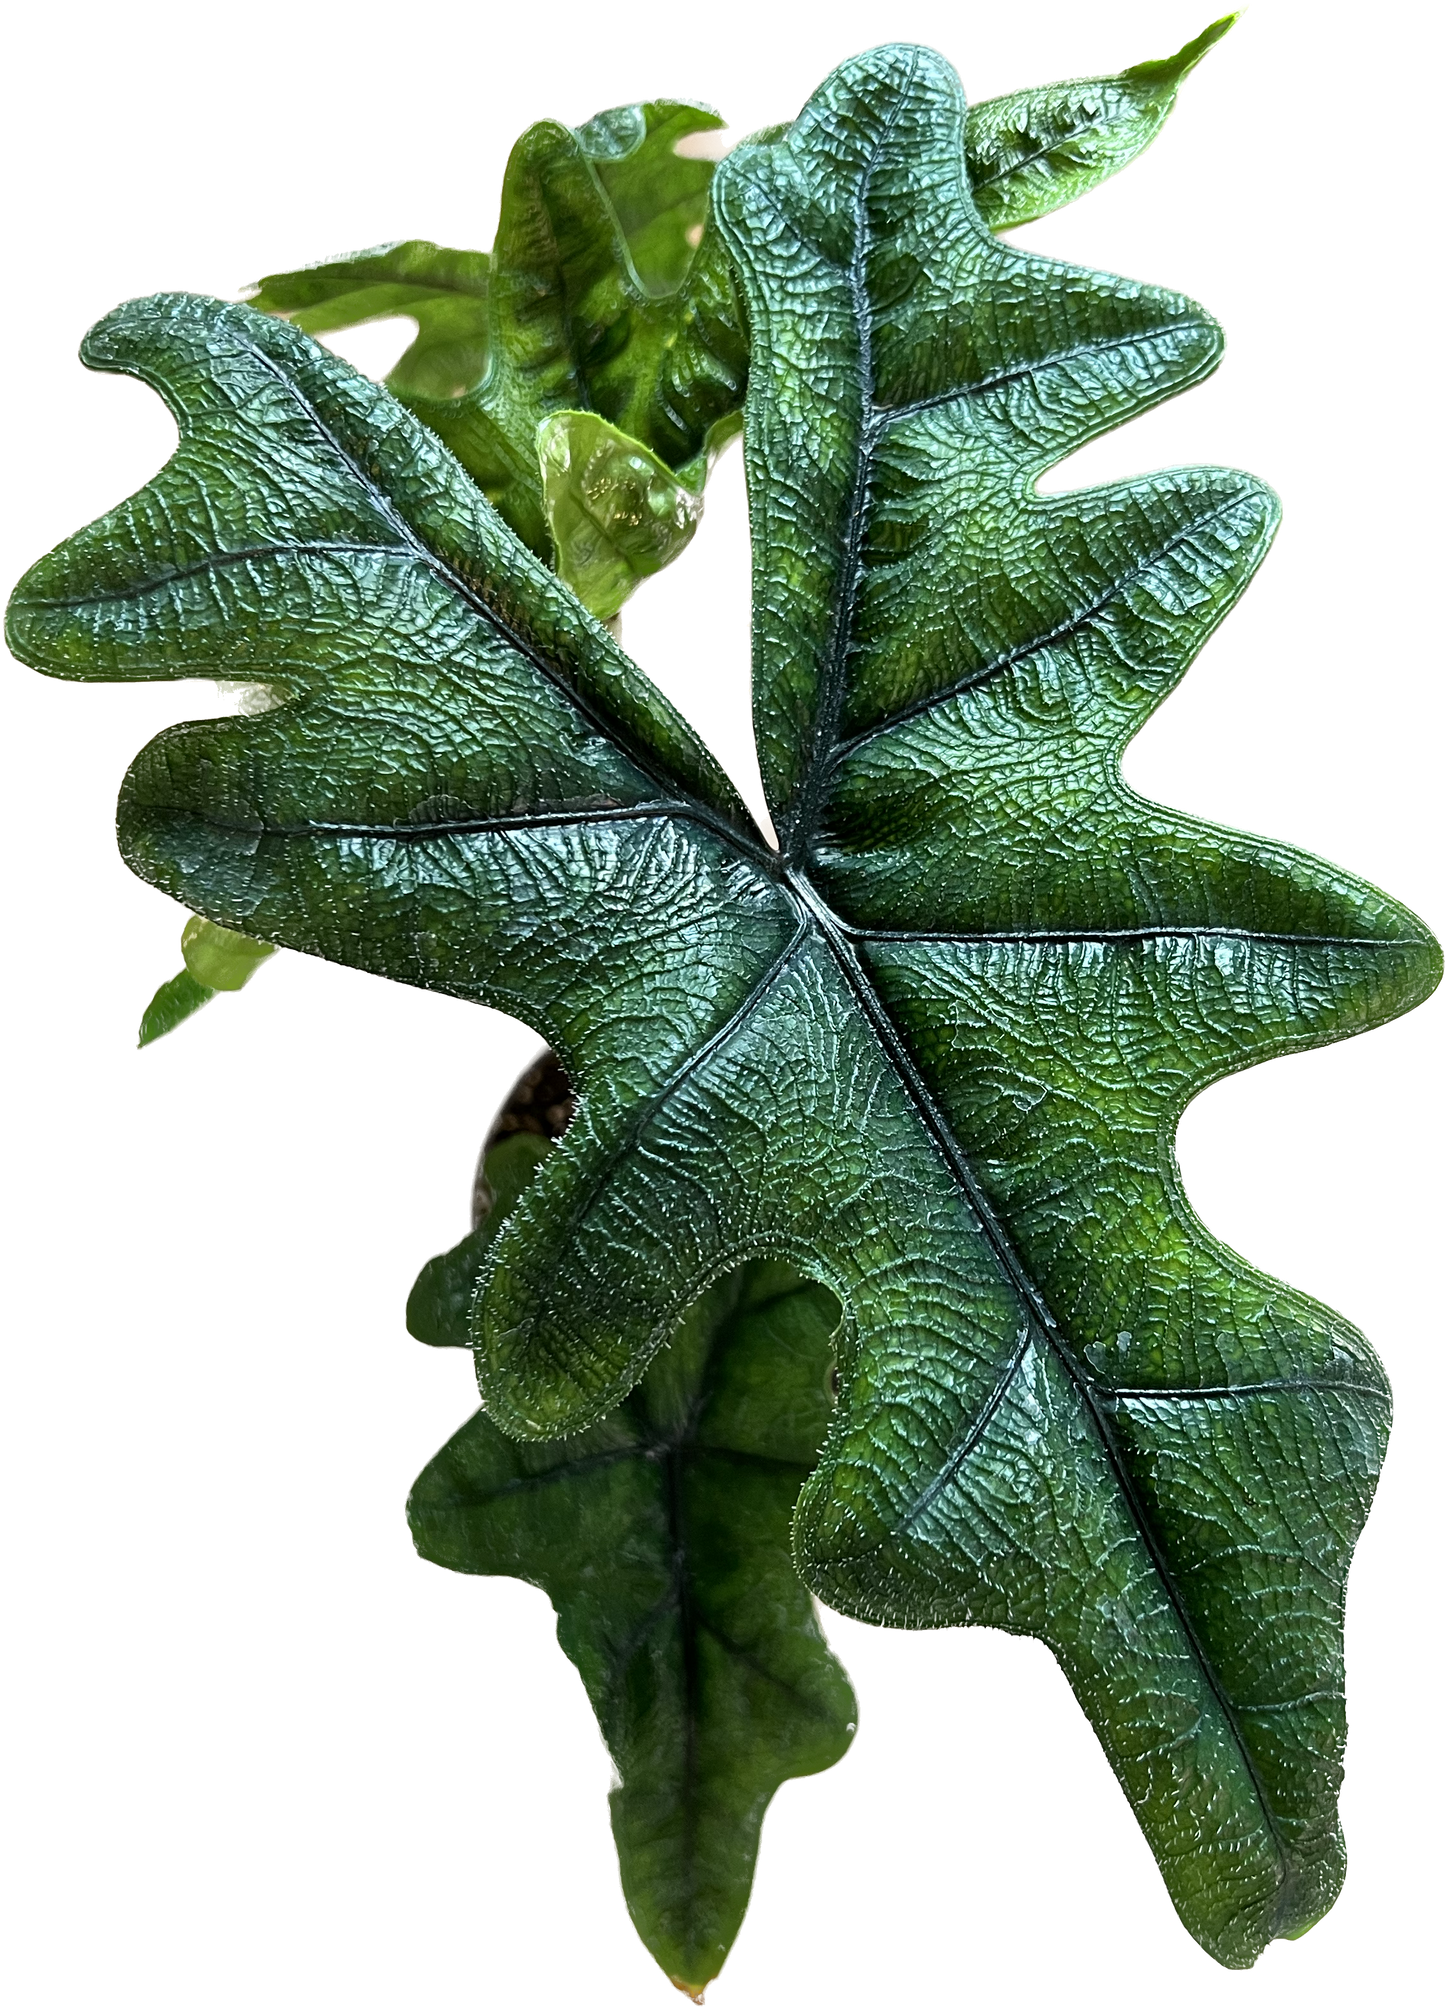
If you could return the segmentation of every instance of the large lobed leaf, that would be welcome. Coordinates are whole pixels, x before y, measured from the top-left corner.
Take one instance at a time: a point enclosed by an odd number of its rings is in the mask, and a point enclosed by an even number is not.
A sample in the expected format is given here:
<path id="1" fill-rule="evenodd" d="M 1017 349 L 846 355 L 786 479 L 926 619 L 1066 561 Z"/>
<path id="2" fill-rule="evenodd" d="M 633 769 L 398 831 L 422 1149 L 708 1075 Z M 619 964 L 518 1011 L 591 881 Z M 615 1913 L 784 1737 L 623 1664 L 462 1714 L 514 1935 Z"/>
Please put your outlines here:
<path id="1" fill-rule="evenodd" d="M 160 383 L 181 423 L 182 446 L 156 483 L 31 571 L 10 612 L 17 651 L 59 675 L 253 677 L 287 694 L 278 710 L 164 733 L 126 777 L 118 829 L 133 867 L 224 926 L 515 1011 L 553 1043 L 582 1094 L 576 1118 L 500 1232 L 471 1323 L 489 1416 L 530 1443 L 594 1427 L 638 1382 L 692 1303 L 747 1258 L 789 1259 L 841 1299 L 839 1403 L 793 1533 L 804 1579 L 838 1609 L 896 1625 L 988 1622 L 1045 1639 L 1064 1665 L 1134 1805 L 1185 1924 L 1227 1965 L 1317 1918 L 1339 1888 L 1340 1636 L 1345 1569 L 1375 1481 L 1389 1407 L 1383 1373 L 1357 1332 L 1212 1242 L 1180 1193 L 1171 1137 L 1185 1101 L 1227 1071 L 1383 1022 L 1430 991 L 1440 954 L 1416 919 L 1369 887 L 1311 858 L 1140 802 L 1118 780 L 1118 755 L 1246 584 L 1274 529 L 1274 498 L 1246 476 L 1197 469 L 1042 499 L 1033 481 L 1087 439 L 1199 379 L 1219 356 L 1218 329 L 1178 295 L 1023 255 L 988 234 L 968 193 L 957 80 L 927 51 L 889 47 L 841 67 L 779 143 L 747 149 L 719 170 L 718 233 L 744 284 L 753 341 L 746 444 L 755 550 L 755 697 L 760 761 L 783 855 L 764 845 L 705 752 L 600 629 L 476 498 L 458 467 L 394 402 L 288 327 L 218 303 L 171 297 L 122 309 L 89 337 L 86 359 Z"/>
<path id="2" fill-rule="evenodd" d="M 579 1669 L 619 1775 L 610 1800 L 625 1897 L 643 1941 L 675 1983 L 696 1997 L 722 1966 L 748 1901 L 763 1811 L 780 1782 L 830 1767 L 849 1747 L 857 1712 L 848 1680 L 820 1637 L 811 1600 L 791 1564 L 789 1526 L 799 1487 L 814 1463 L 832 1407 L 829 1383 L 837 1303 L 784 1264 L 754 1262 L 711 1285 L 621 1407 L 564 1443 L 516 1443 L 479 1411 L 420 1475 L 408 1506 L 414 1537 L 423 1557 L 465 1573 L 518 1575 L 544 1589 L 558 1610 L 558 1640 Z M 551 1145 L 522 1133 L 490 1149 L 484 1162 L 499 1202 L 467 1240 L 424 1270 L 408 1310 L 413 1329 L 429 1343 L 466 1343 L 465 1305 L 499 1227 Z"/>

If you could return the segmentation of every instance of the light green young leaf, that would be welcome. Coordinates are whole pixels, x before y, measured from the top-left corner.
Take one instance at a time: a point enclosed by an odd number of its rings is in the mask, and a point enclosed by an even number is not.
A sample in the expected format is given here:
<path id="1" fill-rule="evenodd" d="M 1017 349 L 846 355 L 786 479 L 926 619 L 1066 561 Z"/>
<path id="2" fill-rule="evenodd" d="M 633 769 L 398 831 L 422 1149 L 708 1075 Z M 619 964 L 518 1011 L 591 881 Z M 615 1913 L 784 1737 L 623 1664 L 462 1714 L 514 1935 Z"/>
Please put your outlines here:
<path id="1" fill-rule="evenodd" d="M 1032 221 L 1071 201 L 1122 169 L 1150 144 L 1172 110 L 1180 83 L 1239 17 L 1233 13 L 1220 18 L 1171 58 L 1144 62 L 1114 76 L 1065 82 L 1016 92 L 972 107 L 966 121 L 966 150 L 971 187 L 980 216 L 992 230 L 1001 231 Z"/>
<path id="2" fill-rule="evenodd" d="M 379 319 L 406 316 L 416 321 L 417 336 L 386 378 L 388 386 L 399 396 L 450 398 L 473 386 L 483 375 L 487 356 L 487 303 L 489 260 L 486 253 L 447 249 L 421 239 L 412 239 L 295 271 L 267 276 L 249 295 L 257 310 L 286 316 L 307 333 L 320 334 Z"/>
<path id="3" fill-rule="evenodd" d="M 560 412 L 541 423 L 538 440 L 546 516 L 555 551 L 557 573 L 599 619 L 611 619 L 640 581 L 672 561 L 691 539 L 701 515 L 702 499 L 641 444 L 591 412 Z"/>
<path id="4" fill-rule="evenodd" d="M 408 1506 L 413 1535 L 423 1557 L 463 1573 L 515 1575 L 544 1589 L 557 1608 L 559 1641 L 580 1672 L 619 1775 L 610 1802 L 624 1892 L 640 1936 L 673 1982 L 696 1999 L 724 1962 L 748 1904 L 763 1813 L 780 1783 L 830 1767 L 848 1750 L 857 1710 L 847 1678 L 828 1650 L 789 1553 L 789 1524 L 799 1486 L 812 1467 L 830 1415 L 836 1300 L 783 1263 L 753 1262 L 711 1286 L 636 1389 L 615 1411 L 564 1444 L 518 1445 L 479 1411 L 419 1476 Z M 422 1272 L 407 1312 L 412 1330 L 428 1344 L 466 1343 L 466 1304 L 498 1231 L 553 1144 L 534 1134 L 513 1134 L 485 1155 L 496 1204 L 469 1237 Z"/>
<path id="5" fill-rule="evenodd" d="M 249 981 L 263 961 L 276 952 L 274 943 L 257 940 L 198 916 L 192 916 L 186 923 L 182 936 L 182 953 L 187 970 L 196 982 L 214 991 L 239 991 Z"/>
<path id="6" fill-rule="evenodd" d="M 170 1032 L 220 991 L 235 991 L 244 987 L 259 966 L 276 951 L 273 943 L 258 941 L 194 915 L 187 921 L 182 934 L 183 971 L 158 989 L 143 1015 L 138 1042 L 142 1048 Z"/>
<path id="7" fill-rule="evenodd" d="M 661 296 L 682 286 L 702 235 L 715 162 L 677 154 L 677 143 L 691 135 L 720 129 L 725 122 L 707 106 L 666 100 L 625 106 L 600 113 L 577 131 L 578 140 L 594 167 L 617 220 L 636 273 L 647 291 Z"/>

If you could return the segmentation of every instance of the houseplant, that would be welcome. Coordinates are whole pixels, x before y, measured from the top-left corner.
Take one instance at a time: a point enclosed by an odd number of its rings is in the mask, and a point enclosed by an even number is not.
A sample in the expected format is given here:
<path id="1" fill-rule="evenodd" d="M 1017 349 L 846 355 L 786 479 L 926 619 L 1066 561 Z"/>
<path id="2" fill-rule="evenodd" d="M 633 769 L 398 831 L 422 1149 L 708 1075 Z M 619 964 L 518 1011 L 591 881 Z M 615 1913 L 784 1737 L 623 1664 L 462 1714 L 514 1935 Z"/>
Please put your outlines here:
<path id="1" fill-rule="evenodd" d="M 532 935 L 489 964 L 465 884 L 450 881 L 429 851 L 492 837 L 495 745 L 437 697 L 460 657 L 405 653 L 445 627 L 436 565 L 490 630 L 523 638 L 522 656 L 580 694 L 591 738 L 554 705 L 552 745 L 530 683 L 525 744 L 553 770 L 506 771 L 530 807 L 561 786 L 546 827 L 600 822 L 684 845 L 663 871 L 622 845 L 537 961 L 572 954 L 616 870 L 642 872 L 630 889 L 693 901 L 688 959 L 639 980 L 673 1037 L 694 1010 L 668 1116 L 692 1076 L 725 1055 L 744 999 L 805 982 L 794 1017 L 819 1038 L 765 1083 L 769 1119 L 798 1155 L 782 1216 L 776 1159 L 755 1174 L 748 1231 L 663 1195 L 648 1230 L 665 1237 L 670 1294 L 654 1303 L 656 1252 L 636 1198 L 616 1197 L 633 1224 L 569 1231 L 567 1267 L 606 1291 L 563 1369 L 553 1334 L 578 1310 L 547 1299 L 545 1238 L 569 1201 L 584 1225 L 601 1197 L 576 1195 L 606 1148 L 634 1152 L 661 1062 L 638 1048 L 635 1004 L 619 1004 L 631 1040 L 607 1048 L 564 983 L 526 1013 L 565 1053 L 585 1095 L 577 1125 L 501 1235 L 475 1329 L 493 1412 L 515 1435 L 607 1426 L 612 1405 L 716 1268 L 765 1246 L 818 1270 L 853 1320 L 839 1346 L 839 1420 L 803 1506 L 805 1577 L 835 1602 L 897 1622 L 945 1622 L 982 1614 L 1048 1635 L 1091 1705 L 1173 1871 L 1173 1893 L 1200 1938 L 1231 1963 L 1313 1918 L 1337 1880 L 1328 1774 L 1340 1725 L 1320 1686 L 1262 1700 L 1248 1682 L 1332 1664 L 1340 1568 L 1367 1487 L 1381 1386 L 1351 1334 L 1220 1260 L 1191 1224 L 1167 1165 L 1168 1130 L 1185 1093 L 1245 1058 L 1353 1028 L 1412 1001 L 1434 978 L 1432 949 L 1407 916 L 1323 867 L 1164 815 L 1145 816 L 1112 778 L 1117 746 L 1234 598 L 1273 527 L 1271 498 L 1244 478 L 1200 474 L 1131 485 L 1102 497 L 1030 504 L 1011 475 L 1196 378 L 1218 355 L 1208 320 L 1172 297 L 1020 259 L 990 241 L 967 209 L 953 84 L 932 59 L 890 50 L 833 78 L 788 137 L 739 154 L 718 209 L 750 312 L 763 747 L 785 864 L 744 823 L 706 759 L 388 401 L 289 334 L 230 309 L 173 301 L 113 318 L 91 355 L 168 381 L 191 421 L 186 450 L 154 498 L 42 566 L 17 598 L 16 641 L 45 667 L 153 673 L 169 666 L 226 667 L 290 700 L 247 722 L 176 734 L 137 769 L 122 812 L 131 860 L 232 929 L 513 1002 Z M 1170 1591 L 1165 1541 L 1141 1502 L 1189 1539 L 1188 1514 L 1169 1487 L 1259 1454 L 1231 1419 L 1176 1452 L 1145 1411 L 1247 1408 L 1251 1399 L 1305 1440 L 1312 1402 L 1347 1411 L 1351 1436 L 1328 1475 L 1334 1526 L 1307 1488 L 1279 1505 L 1285 1571 L 1330 1534 L 1328 1594 L 1300 1613 L 1291 1668 L 1240 1619 L 1238 1584 L 1214 1585 L 1216 1602 L 1192 1612 Z M 1029 1379 L 1034 1411 L 1018 1422 L 1036 1437 L 1062 1431 L 1049 1463 L 1134 1524 L 1140 1571 L 1111 1584 L 1104 1647 L 1083 1640 L 1079 1609 L 1024 1609 L 943 1521 Z M 1211 1829 L 1170 1783 L 1160 1747 L 1131 1745 L 1111 1678 L 1183 1659 L 1193 1669 L 1169 1702 L 1210 1746 L 1224 1812 Z M 218 448 L 239 448 L 248 529 L 260 515 L 275 540 L 240 542 L 230 524 L 221 551 L 198 513 L 177 506 Z M 1133 1299 L 1143 1315 L 1095 1329 L 1095 1231 L 1140 1272 Z M 762 217 L 781 210 L 801 247 L 807 312 L 791 318 Z M 869 1514 L 938 1524 L 879 1571 L 853 1538 Z M 784 1107 L 782 1084 L 866 1091 L 865 1140 L 842 1150 L 857 1117 Z M 1059 1201 L 1059 1150 L 1082 1142 L 1107 1162 L 1113 1217 L 1095 1192 Z M 949 787 L 967 750 L 895 740 L 911 722 L 994 738 L 988 770 L 967 766 L 969 791 Z M 1080 735 L 1086 773 L 999 750 L 1031 730 Z M 268 407 L 284 377 L 349 447 L 313 463 L 315 427 Z M 1304 1708 L 1316 1771 L 1242 1713 Z M 994 958 L 959 987 L 931 958 L 964 935 Z M 1015 1240 L 1063 1276 L 1074 1327 L 1033 1283 Z M 799 708 L 824 726 L 842 783 L 796 742 Z M 866 210 L 880 250 L 879 272 L 833 239 Z M 1097 1079 L 1080 1052 L 1121 1024 L 1118 1080 Z M 1015 1001 L 1010 956 L 1037 956 L 1046 1007 Z M 1056 841 L 1065 812 L 1108 825 L 1086 858 Z M 1174 1324 L 1165 1284 L 1185 1275 L 1204 1307 L 1186 1329 Z M 728 1134 L 722 1110 L 697 1127 L 685 1176 Z M 276 636 L 294 618 L 329 673 L 278 650 Z M 1095 1130 L 1080 1137 L 1048 1127 L 1093 1092 Z M 692 1944 L 668 1969 L 696 1984 L 717 1944 Z M 941 539 L 969 590 L 940 610 Z M 939 661 L 976 653 L 977 707 Z M 1025 1189 L 1050 1158 L 1055 1216 Z M 1267 1325 L 1278 1355 L 1240 1340 L 1239 1320 Z M 998 1104 L 991 1079 L 1001 1049 L 1019 1063 Z M 1103 1452 L 1108 1482 L 1080 1483 L 1075 1463 Z M 490 642 L 489 672 L 513 674 L 512 641 Z M 1115 1542 L 1106 1524 L 1088 1565 L 1094 1587 Z M 891 1244 L 902 1222 L 928 1223 L 927 1246 Z M 1065 617 L 1039 622 L 1020 575 Z M 643 955 L 672 907 L 644 908 Z M 875 135 L 877 162 L 850 157 L 845 140 Z M 548 882 L 575 900 L 579 877 L 559 864 Z M 1068 1583 L 1062 1555 L 1035 1562 L 1051 1583 Z M 877 1150 L 904 1181 L 880 1196 Z M 872 410 L 849 410 L 850 381 L 872 389 Z M 913 1264 L 902 1297 L 887 1292 L 897 1262 Z M 811 692 L 810 649 L 834 667 Z M 889 1333 L 922 1337 L 899 1363 Z M 1091 1530 L 1077 1509 L 1060 1517 L 1083 1542 Z M 864 641 L 837 610 L 857 598 Z M 134 617 L 155 593 L 170 620 Z"/>

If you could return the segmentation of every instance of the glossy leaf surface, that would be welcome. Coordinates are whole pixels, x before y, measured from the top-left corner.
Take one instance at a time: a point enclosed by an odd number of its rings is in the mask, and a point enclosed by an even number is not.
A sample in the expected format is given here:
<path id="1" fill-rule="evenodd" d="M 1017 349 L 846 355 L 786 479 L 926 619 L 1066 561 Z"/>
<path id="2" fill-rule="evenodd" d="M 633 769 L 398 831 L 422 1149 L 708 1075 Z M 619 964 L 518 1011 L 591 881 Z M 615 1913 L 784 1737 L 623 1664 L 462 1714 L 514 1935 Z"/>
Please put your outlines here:
<path id="1" fill-rule="evenodd" d="M 534 452 L 537 429 L 554 411 L 596 411 L 700 492 L 708 460 L 734 431 L 746 381 L 747 334 L 708 215 L 713 161 L 678 156 L 678 140 L 722 125 L 715 112 L 687 102 L 656 101 L 605 110 L 576 131 L 544 122 L 522 136 L 509 163 L 493 255 L 445 250 L 420 239 L 263 280 L 252 303 L 316 334 L 399 312 L 417 319 L 418 336 L 386 381 L 446 442 L 511 526 L 542 556 L 551 556 Z M 974 107 L 966 115 L 967 160 L 985 222 L 1000 230 L 1049 212 L 1123 167 L 1152 139 L 1172 108 L 1179 82 L 1232 22 L 1231 15 L 1168 61 L 1140 65 L 1121 76 L 1027 89 Z M 489 315 L 495 320 L 497 351 L 483 381 Z"/>
<path id="2" fill-rule="evenodd" d="M 253 304 L 317 333 L 390 313 L 413 314 L 422 332 L 387 382 L 449 446 L 513 529 L 543 558 L 551 555 L 537 454 L 537 428 L 552 412 L 594 410 L 700 487 L 707 456 L 735 429 L 744 381 L 746 346 L 725 263 L 704 227 L 713 162 L 677 156 L 678 140 L 722 124 L 707 107 L 661 100 L 603 111 L 578 130 L 544 121 L 523 134 L 509 158 L 492 254 L 443 251 L 420 240 L 264 280 Z M 463 372 L 450 347 L 458 313 L 474 345 L 463 351 L 476 366 L 457 397 Z"/>
<path id="3" fill-rule="evenodd" d="M 562 1444 L 518 1444 L 479 1411 L 419 1477 L 408 1508 L 416 1544 L 424 1558 L 467 1573 L 516 1575 L 544 1589 L 558 1610 L 558 1639 L 580 1672 L 620 1778 L 610 1803 L 625 1896 L 640 1935 L 665 1972 L 695 1997 L 721 1967 L 747 1907 L 763 1811 L 781 1782 L 829 1767 L 848 1749 L 856 1708 L 846 1676 L 828 1651 L 789 1552 L 789 1526 L 800 1483 L 812 1467 L 832 1409 L 829 1381 L 837 1303 L 784 1264 L 755 1262 L 709 1289 L 635 1391 L 611 1414 Z M 414 1331 L 428 1343 L 466 1343 L 465 1303 L 501 1223 L 552 1144 L 532 1135 L 513 1135 L 486 1155 L 497 1204 L 473 1235 L 424 1271 L 407 1312 Z"/>
<path id="4" fill-rule="evenodd" d="M 549 1039 L 581 1093 L 576 1118 L 501 1230 L 471 1325 L 489 1415 L 533 1443 L 593 1427 L 635 1387 L 692 1303 L 746 1258 L 788 1259 L 842 1301 L 839 1405 L 794 1525 L 804 1579 L 838 1609 L 901 1626 L 984 1622 L 1042 1637 L 1062 1662 L 1140 1818 L 1184 1922 L 1219 1960 L 1240 1966 L 1322 1913 L 1338 1890 L 1343 1578 L 1384 1447 L 1389 1395 L 1360 1335 L 1212 1242 L 1180 1192 L 1171 1139 L 1187 1099 L 1227 1071 L 1384 1022 L 1434 987 L 1440 954 L 1414 916 L 1332 866 L 1140 801 L 1118 779 L 1118 755 L 1244 587 L 1274 529 L 1274 498 L 1250 477 L 1200 468 L 1042 498 L 1033 481 L 1089 438 L 1198 380 L 1219 356 L 1218 328 L 1178 295 L 1016 252 L 980 224 L 963 170 L 963 107 L 952 71 L 926 51 L 890 47 L 842 67 L 780 142 L 734 155 L 714 183 L 719 228 L 745 285 L 754 340 L 746 440 L 754 543 L 755 703 L 761 770 L 784 851 L 772 853 L 688 729 L 394 401 L 287 327 L 218 303 L 172 298 L 123 308 L 89 337 L 88 359 L 163 383 L 183 441 L 157 482 L 31 571 L 10 612 L 17 651 L 59 675 L 253 677 L 290 695 L 277 710 L 167 732 L 133 766 L 120 800 L 120 843 L 136 870 L 226 926 L 514 1011 Z"/>

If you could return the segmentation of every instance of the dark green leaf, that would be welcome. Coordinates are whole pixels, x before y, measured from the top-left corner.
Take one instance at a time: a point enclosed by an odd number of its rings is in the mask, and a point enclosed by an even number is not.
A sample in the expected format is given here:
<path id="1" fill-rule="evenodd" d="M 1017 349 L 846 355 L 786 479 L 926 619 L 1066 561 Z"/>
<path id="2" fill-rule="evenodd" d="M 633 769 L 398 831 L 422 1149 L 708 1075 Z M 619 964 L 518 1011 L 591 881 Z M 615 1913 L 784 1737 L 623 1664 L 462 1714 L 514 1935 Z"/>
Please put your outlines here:
<path id="1" fill-rule="evenodd" d="M 581 1674 L 621 1780 L 612 1792 L 612 1817 L 626 1898 L 638 1931 L 665 1972 L 696 1997 L 721 1967 L 747 1907 L 763 1813 L 780 1782 L 830 1767 L 848 1748 L 856 1709 L 846 1676 L 828 1651 L 789 1555 L 789 1524 L 799 1486 L 813 1464 L 830 1415 L 835 1299 L 782 1263 L 753 1262 L 711 1287 L 623 1406 L 563 1445 L 518 1445 L 479 1412 L 419 1477 L 408 1507 L 416 1545 L 426 1559 L 470 1573 L 516 1575 L 546 1590 L 558 1612 L 558 1638 Z M 495 1206 L 471 1236 L 424 1270 L 407 1309 L 410 1329 L 428 1344 L 466 1344 L 466 1302 L 498 1229 L 552 1143 L 516 1133 L 486 1153 Z"/>
<path id="2" fill-rule="evenodd" d="M 9 616 L 17 652 L 64 676 L 250 675 L 287 693 L 277 710 L 179 727 L 140 755 L 121 794 L 119 839 L 135 869 L 227 926 L 513 1011 L 549 1038 L 581 1093 L 576 1118 L 499 1232 L 470 1324 L 491 1419 L 531 1442 L 595 1426 L 637 1385 L 692 1303 L 746 1258 L 787 1259 L 842 1300 L 839 1407 L 794 1524 L 804 1578 L 834 1605 L 878 1623 L 986 1623 L 1042 1637 L 1063 1663 L 1145 1828 L 1183 1919 L 1217 1959 L 1240 1966 L 1329 1907 L 1340 1882 L 1341 1624 L 1346 1565 L 1373 1488 L 1389 1407 L 1382 1369 L 1357 1332 L 1213 1243 L 1180 1193 L 1171 1140 L 1185 1102 L 1225 1072 L 1382 1023 L 1435 986 L 1440 952 L 1418 921 L 1372 888 L 1310 857 L 1142 802 L 1120 783 L 1118 755 L 1241 591 L 1269 541 L 1277 506 L 1249 477 L 1200 468 L 1042 498 L 1034 480 L 1088 439 L 1198 380 L 1219 356 L 1218 328 L 1179 296 L 1013 251 L 980 224 L 961 168 L 963 110 L 953 73 L 926 51 L 890 47 L 842 67 L 779 144 L 735 154 L 714 183 L 720 227 L 746 288 L 754 348 L 748 415 L 759 759 L 783 854 L 764 845 L 703 750 L 573 598 L 508 536 L 400 407 L 289 328 L 217 303 L 169 299 L 123 308 L 89 338 L 88 359 L 163 383 L 183 443 L 156 483 L 31 571 Z"/>

